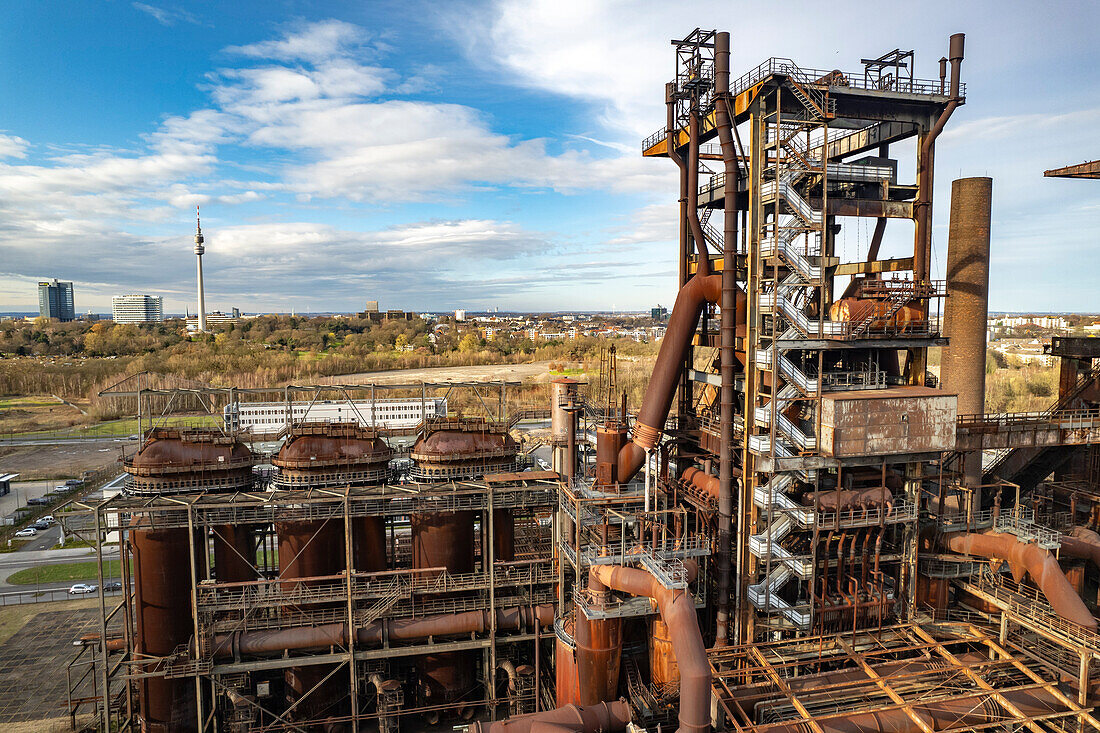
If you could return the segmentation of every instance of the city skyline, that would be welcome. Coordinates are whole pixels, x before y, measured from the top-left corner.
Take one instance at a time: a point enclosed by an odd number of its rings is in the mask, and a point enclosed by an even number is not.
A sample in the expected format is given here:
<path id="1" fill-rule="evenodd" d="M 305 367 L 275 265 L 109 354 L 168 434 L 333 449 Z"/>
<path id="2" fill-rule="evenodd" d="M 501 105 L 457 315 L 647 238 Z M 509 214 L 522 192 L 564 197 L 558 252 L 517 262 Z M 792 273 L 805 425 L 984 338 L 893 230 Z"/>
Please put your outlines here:
<path id="1" fill-rule="evenodd" d="M 0 213 L 8 223 L 0 234 L 0 310 L 33 310 L 34 284 L 47 275 L 73 281 L 81 292 L 81 310 L 108 311 L 112 294 L 134 291 L 162 293 L 168 313 L 196 310 L 191 209 L 201 203 L 207 226 L 206 285 L 209 301 L 252 311 L 356 311 L 369 295 L 420 311 L 495 306 L 515 310 L 644 310 L 674 294 L 675 208 L 667 203 L 676 178 L 668 161 L 641 159 L 639 141 L 663 123 L 663 103 L 653 92 L 668 77 L 668 33 L 651 4 L 625 15 L 616 4 L 500 3 L 460 3 L 445 12 L 425 4 L 331 5 L 321 15 L 303 3 L 274 14 L 256 3 L 218 9 L 133 3 L 86 8 L 63 17 L 58 3 L 7 9 L 11 27 L 24 30 L 6 43 L 3 79 L 21 102 L 0 120 Z M 1098 81 L 1088 62 L 1088 30 L 1098 18 L 1096 8 L 1056 4 L 1038 19 L 1013 6 L 935 3 L 919 24 L 897 24 L 881 36 L 916 51 L 916 76 L 933 77 L 948 33 L 966 30 L 971 53 L 962 73 L 969 96 L 938 142 L 932 272 L 943 276 L 949 180 L 964 174 L 994 176 L 991 309 L 1047 312 L 1100 310 L 1090 287 L 1098 264 L 1072 254 L 1086 249 L 1100 194 L 1082 182 L 1042 179 L 1042 171 L 1095 156 L 1090 131 L 1100 113 L 1089 105 Z M 859 59 L 887 48 L 851 49 L 829 38 L 842 13 L 804 5 L 779 44 L 736 33 L 739 21 L 723 3 L 699 3 L 699 17 L 732 28 L 735 74 L 774 54 L 811 66 L 859 70 Z M 844 230 L 837 244 L 846 257 L 866 248 L 871 233 L 855 227 Z M 901 223 L 887 229 L 886 253 L 911 247 L 912 229 Z M 901 180 L 912 176 L 913 151 L 898 145 Z M 47 60 L 57 57 L 74 71 L 64 79 Z"/>

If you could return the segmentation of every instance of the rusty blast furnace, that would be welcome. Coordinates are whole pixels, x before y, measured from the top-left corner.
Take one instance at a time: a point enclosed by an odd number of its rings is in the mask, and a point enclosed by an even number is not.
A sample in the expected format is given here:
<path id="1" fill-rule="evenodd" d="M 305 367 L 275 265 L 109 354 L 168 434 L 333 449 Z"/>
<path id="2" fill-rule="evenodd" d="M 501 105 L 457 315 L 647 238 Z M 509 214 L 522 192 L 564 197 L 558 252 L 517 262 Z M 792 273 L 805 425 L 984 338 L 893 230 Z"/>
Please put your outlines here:
<path id="1" fill-rule="evenodd" d="M 98 540 L 121 533 L 120 557 L 133 560 L 133 591 L 103 615 L 100 637 L 86 642 L 95 663 L 99 724 L 151 731 L 411 731 L 465 728 L 482 733 L 586 733 L 677 729 L 683 733 L 837 733 L 1100 730 L 1092 711 L 1100 650 L 1096 616 L 1100 558 L 1099 349 L 1088 339 L 1057 337 L 1049 349 L 1061 366 L 1058 400 L 1044 413 L 986 415 L 983 400 L 993 181 L 963 178 L 952 183 L 946 280 L 934 279 L 931 258 L 935 142 L 965 99 L 963 34 L 951 35 L 933 79 L 917 79 L 914 54 L 900 49 L 862 61 L 862 70 L 812 69 L 778 57 L 733 76 L 730 33 L 696 30 L 674 43 L 675 73 L 664 89 L 666 120 L 641 146 L 644 157 L 668 159 L 679 172 L 678 293 L 643 402 L 634 407 L 618 397 L 613 355 L 604 359 L 598 386 L 563 377 L 550 384 L 550 405 L 528 414 L 550 420 L 551 471 L 532 471 L 503 406 L 490 418 L 454 417 L 422 423 L 412 435 L 342 423 L 303 422 L 289 426 L 273 456 L 252 451 L 241 434 L 154 429 L 126 465 L 131 477 L 126 495 L 77 505 L 65 524 Z M 898 176 L 901 156 L 914 160 L 914 181 Z M 931 349 L 940 349 L 940 370 L 929 369 Z M 851 236 L 868 217 L 869 239 Z"/>

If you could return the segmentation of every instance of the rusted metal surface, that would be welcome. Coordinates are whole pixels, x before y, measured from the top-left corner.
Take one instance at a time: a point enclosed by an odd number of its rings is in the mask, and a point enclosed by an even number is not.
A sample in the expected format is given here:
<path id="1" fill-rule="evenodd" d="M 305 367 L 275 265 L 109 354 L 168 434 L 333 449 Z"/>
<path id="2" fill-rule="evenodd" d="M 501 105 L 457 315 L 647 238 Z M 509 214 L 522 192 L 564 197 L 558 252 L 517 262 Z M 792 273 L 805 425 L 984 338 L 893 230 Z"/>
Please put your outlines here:
<path id="1" fill-rule="evenodd" d="M 578 669 L 574 646 L 571 646 L 559 637 L 555 639 L 555 684 L 556 702 L 559 707 L 579 703 L 580 697 Z M 568 628 L 572 629 L 571 622 Z"/>
<path id="2" fill-rule="evenodd" d="M 469 729 L 470 733 L 616 733 L 624 730 L 631 719 L 630 705 L 624 700 L 586 706 L 568 705 L 554 710 L 509 718 L 508 720 L 489 723 L 480 721 L 472 724 Z"/>
<path id="3" fill-rule="evenodd" d="M 566 409 L 571 400 L 575 401 L 580 383 L 576 380 L 566 377 L 559 377 L 551 380 L 551 438 L 555 445 L 563 445 L 568 438 L 569 416 L 570 410 Z"/>
<path id="4" fill-rule="evenodd" d="M 671 589 L 661 585 L 654 576 L 643 569 L 599 564 L 590 569 L 591 576 L 610 589 L 634 595 L 652 598 L 657 605 L 662 619 L 670 632 L 670 641 L 680 673 L 680 702 L 679 713 L 680 733 L 707 733 L 710 729 L 711 671 L 698 622 L 694 601 L 685 589 Z"/>
<path id="5" fill-rule="evenodd" d="M 256 566 L 256 537 L 255 528 L 250 525 L 229 525 L 215 526 L 213 533 L 214 573 L 218 582 L 242 582 L 254 580 L 258 577 Z"/>
<path id="6" fill-rule="evenodd" d="M 1022 543 L 1015 536 L 1007 533 L 988 532 L 951 534 L 946 537 L 947 548 L 958 553 L 1007 561 L 1015 579 L 1020 582 L 1027 573 L 1041 590 L 1055 611 L 1064 619 L 1080 625 L 1088 629 L 1097 629 L 1097 621 L 1071 586 L 1052 554 L 1034 543 Z"/>
<path id="7" fill-rule="evenodd" d="M 619 478 L 619 467 L 618 463 L 620 452 L 627 443 L 627 427 L 618 421 L 597 426 L 596 431 L 596 482 L 598 486 L 608 487 L 623 479 Z"/>
<path id="8" fill-rule="evenodd" d="M 167 494 L 198 491 L 223 491 L 246 490 L 251 487 L 254 459 L 247 445 L 216 430 L 157 428 L 150 432 L 139 451 L 123 463 L 130 476 L 127 489 L 134 494 Z"/>
<path id="9" fill-rule="evenodd" d="M 494 509 L 493 514 L 493 545 L 494 553 L 493 558 L 495 562 L 512 562 L 515 558 L 515 523 L 512 510 L 506 509 Z"/>
<path id="10" fill-rule="evenodd" d="M 950 99 L 933 126 L 921 139 L 918 160 L 918 195 L 914 207 L 914 217 L 916 221 L 914 244 L 914 279 L 921 281 L 929 279 L 930 269 L 932 210 L 932 194 L 935 142 L 954 111 L 964 101 L 961 94 L 960 75 L 964 52 L 964 34 L 958 33 L 950 36 L 948 57 L 951 65 L 950 84 Z"/>
<path id="11" fill-rule="evenodd" d="M 152 657 L 169 656 L 192 636 L 192 623 L 189 581 L 191 570 L 188 558 L 190 544 L 187 529 L 148 529 L 134 528 L 130 538 L 133 552 L 135 595 L 136 653 Z M 194 697 L 185 680 L 151 677 L 138 679 L 138 712 L 143 730 L 158 733 L 191 729 L 194 724 Z"/>
<path id="12" fill-rule="evenodd" d="M 578 609 L 575 616 L 575 640 L 579 699 L 580 705 L 591 705 L 615 699 L 619 685 L 622 645 L 622 618 L 590 619 Z M 605 598 L 608 590 L 594 575 L 589 578 L 589 591 Z"/>
<path id="13" fill-rule="evenodd" d="M 658 617 L 654 617 L 649 620 L 649 639 L 648 652 L 650 675 L 651 682 L 655 687 L 669 685 L 678 687 L 680 680 L 680 673 L 672 644 L 670 631 L 664 620 Z"/>
<path id="14" fill-rule="evenodd" d="M 1044 177 L 1076 178 L 1087 179 L 1100 179 L 1100 160 L 1097 160 L 1044 171 Z"/>
<path id="15" fill-rule="evenodd" d="M 321 521 L 275 522 L 278 543 L 279 575 L 288 590 L 317 583 L 309 578 L 334 575 L 344 567 L 344 534 L 341 520 L 334 518 Z M 295 719 L 302 720 L 320 719 L 331 715 L 348 697 L 348 679 L 346 675 L 332 674 L 335 665 L 311 665 L 286 669 L 284 675 L 288 704 L 299 703 L 295 709 Z"/>
<path id="16" fill-rule="evenodd" d="M 353 539 L 353 556 L 354 570 L 362 572 L 374 572 L 387 570 L 386 532 L 385 521 L 382 517 L 356 517 L 351 520 Z"/>
<path id="17" fill-rule="evenodd" d="M 416 441 L 410 454 L 414 463 L 413 476 L 421 480 L 435 480 L 461 478 L 469 478 L 514 470 L 518 447 L 505 425 L 478 420 L 465 419 L 440 421 L 429 427 L 428 432 Z"/>
<path id="18" fill-rule="evenodd" d="M 821 399 L 821 436 L 818 442 L 822 456 L 839 457 L 949 451 L 955 448 L 956 414 L 955 397 L 934 389 L 922 387 L 898 387 L 879 390 L 861 390 L 827 393 Z"/>

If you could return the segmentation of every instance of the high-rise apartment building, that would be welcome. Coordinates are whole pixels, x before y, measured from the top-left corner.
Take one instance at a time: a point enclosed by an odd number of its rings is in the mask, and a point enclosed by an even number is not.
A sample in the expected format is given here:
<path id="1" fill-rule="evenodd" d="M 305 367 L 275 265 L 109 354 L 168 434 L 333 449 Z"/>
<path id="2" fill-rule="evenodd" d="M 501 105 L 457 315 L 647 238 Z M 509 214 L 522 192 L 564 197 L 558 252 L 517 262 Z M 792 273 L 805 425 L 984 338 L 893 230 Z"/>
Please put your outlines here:
<path id="1" fill-rule="evenodd" d="M 57 319 L 61 321 L 71 321 L 76 319 L 73 289 L 73 282 L 60 282 L 55 278 L 52 282 L 42 281 L 38 283 L 39 295 L 40 316 Z"/>
<path id="2" fill-rule="evenodd" d="M 138 294 L 129 294 L 113 296 L 112 303 L 113 320 L 117 323 L 142 323 L 163 321 L 163 304 L 162 297 Z"/>

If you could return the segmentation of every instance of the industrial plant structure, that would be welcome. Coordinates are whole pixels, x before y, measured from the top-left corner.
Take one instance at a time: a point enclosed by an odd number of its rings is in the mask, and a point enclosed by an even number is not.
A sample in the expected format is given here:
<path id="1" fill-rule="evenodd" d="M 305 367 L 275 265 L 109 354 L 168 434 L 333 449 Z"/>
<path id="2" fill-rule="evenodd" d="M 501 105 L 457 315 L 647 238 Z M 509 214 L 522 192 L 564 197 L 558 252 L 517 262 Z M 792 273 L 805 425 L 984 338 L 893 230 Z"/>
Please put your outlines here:
<path id="1" fill-rule="evenodd" d="M 735 79 L 730 72 L 730 34 L 697 30 L 675 43 L 676 74 L 664 91 L 668 120 L 643 145 L 644 156 L 670 159 L 679 171 L 679 290 L 644 399 L 636 408 L 618 397 L 613 359 L 606 360 L 598 386 L 564 378 L 552 382 L 549 401 L 553 471 L 526 471 L 503 399 L 483 417 L 426 418 L 417 426 L 406 469 L 398 469 L 386 427 L 291 420 L 274 455 L 258 456 L 234 430 L 152 429 L 126 465 L 132 479 L 125 495 L 73 505 L 67 529 L 97 541 L 122 531 L 118 552 L 134 589 L 103 614 L 99 636 L 88 639 L 70 673 L 95 680 L 95 695 L 74 693 L 74 708 L 94 700 L 102 729 L 267 731 L 472 729 L 494 733 L 649 730 L 827 733 L 983 730 L 1077 731 L 1100 726 L 1091 713 L 1100 655 L 1096 610 L 1100 558 L 1099 349 L 1088 339 L 1056 338 L 1050 352 L 1061 360 L 1060 399 L 1044 413 L 986 415 L 983 400 L 992 181 L 976 177 L 953 182 L 946 281 L 933 280 L 930 263 L 935 141 L 965 97 L 962 34 L 951 36 L 936 79 L 915 78 L 913 53 L 897 50 L 863 62 L 862 71 L 818 70 L 771 58 Z M 914 222 L 913 253 L 887 260 L 880 253 L 890 219 Z M 837 235 L 867 216 L 875 220 L 874 237 L 854 259 L 841 256 Z M 916 181 L 899 181 L 894 150 L 916 153 Z M 940 379 L 929 370 L 929 349 L 942 348 Z M 220 390 L 232 401 L 263 390 Z M 273 477 L 252 469 L 270 459 Z"/>

